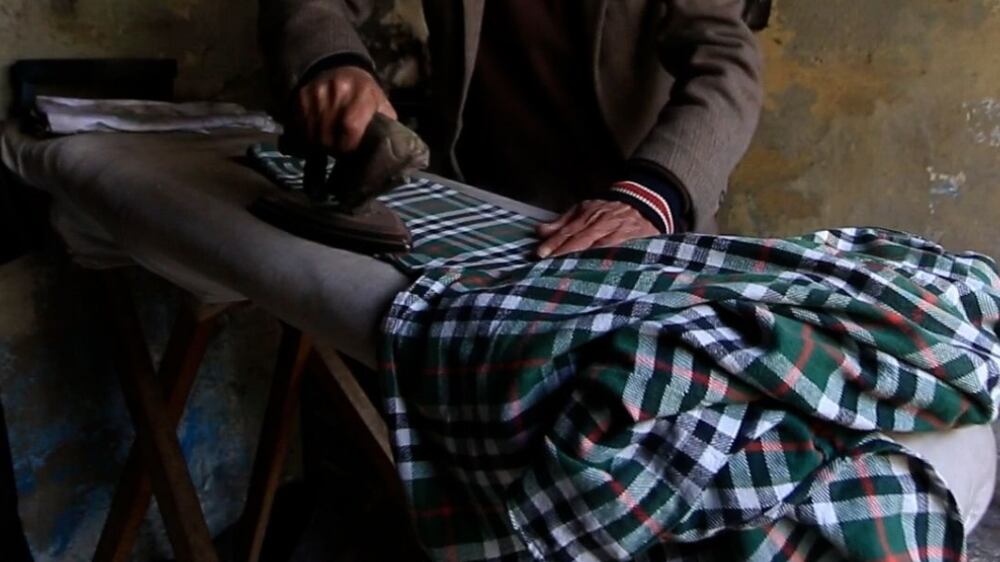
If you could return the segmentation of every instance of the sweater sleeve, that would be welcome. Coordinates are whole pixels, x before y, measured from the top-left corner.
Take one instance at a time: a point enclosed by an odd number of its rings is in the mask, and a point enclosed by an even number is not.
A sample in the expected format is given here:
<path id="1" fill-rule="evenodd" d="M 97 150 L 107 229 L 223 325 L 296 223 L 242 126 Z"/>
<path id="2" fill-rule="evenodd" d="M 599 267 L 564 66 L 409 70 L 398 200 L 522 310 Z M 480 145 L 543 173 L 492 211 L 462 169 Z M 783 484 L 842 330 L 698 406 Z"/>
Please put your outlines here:
<path id="1" fill-rule="evenodd" d="M 634 208 L 663 234 L 673 234 L 687 231 L 690 223 L 690 206 L 683 189 L 679 186 L 676 180 L 657 168 L 647 166 L 640 162 L 629 164 L 622 180 L 616 182 L 600 197 L 606 200 L 617 201 L 630 205 Z"/>
<path id="2" fill-rule="evenodd" d="M 656 168 L 674 180 L 690 203 L 692 228 L 698 228 L 714 216 L 728 184 L 728 178 L 747 148 L 757 124 L 763 96 L 761 81 L 761 56 L 755 39 L 742 18 L 744 0 L 664 0 L 668 7 L 668 14 L 660 34 L 660 54 L 663 65 L 675 79 L 670 99 L 660 113 L 656 124 L 631 156 L 631 162 L 642 162 L 649 168 Z"/>
<path id="3" fill-rule="evenodd" d="M 370 0 L 260 0 L 259 26 L 260 42 L 265 58 L 274 78 L 277 97 L 280 105 L 284 106 L 306 76 L 315 73 L 318 68 L 332 60 L 348 61 L 363 68 L 374 69 L 374 62 L 354 27 L 371 14 Z"/>

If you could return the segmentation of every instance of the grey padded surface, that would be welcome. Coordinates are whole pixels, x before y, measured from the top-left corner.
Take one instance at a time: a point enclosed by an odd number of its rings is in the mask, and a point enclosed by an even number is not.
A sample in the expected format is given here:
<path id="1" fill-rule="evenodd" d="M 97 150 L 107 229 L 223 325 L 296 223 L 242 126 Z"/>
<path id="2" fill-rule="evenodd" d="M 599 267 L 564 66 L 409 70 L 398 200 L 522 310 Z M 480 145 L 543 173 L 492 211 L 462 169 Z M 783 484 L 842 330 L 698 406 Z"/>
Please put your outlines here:
<path id="1" fill-rule="evenodd" d="M 262 222 L 246 212 L 244 207 L 272 185 L 266 178 L 239 162 L 249 145 L 274 138 L 254 131 L 211 136 L 195 134 L 89 134 L 38 141 L 8 126 L 0 142 L 3 164 L 29 184 L 54 195 L 53 225 L 60 232 L 78 263 L 90 267 L 114 267 L 131 260 L 188 290 L 206 302 L 227 302 L 247 298 L 301 329 L 327 338 L 357 359 L 373 366 L 377 323 L 394 295 L 407 286 L 407 278 L 390 266 L 375 259 L 300 239 Z M 549 216 L 546 212 L 466 186 L 453 185 L 470 194 L 537 217 Z"/>
<path id="2" fill-rule="evenodd" d="M 264 191 L 273 188 L 267 179 L 239 162 L 249 144 L 274 139 L 253 131 L 211 136 L 192 134 L 92 134 L 37 141 L 8 126 L 0 140 L 0 152 L 4 165 L 31 185 L 49 191 L 54 198 L 53 224 L 65 239 L 76 260 L 87 267 L 112 267 L 134 261 L 211 303 L 249 299 L 320 340 L 373 367 L 378 323 L 394 295 L 407 286 L 407 278 L 389 265 L 375 259 L 300 239 L 259 221 L 244 210 L 246 205 Z M 897 435 L 893 436 L 928 460 L 948 483 L 971 530 L 988 508 L 996 476 L 995 443 L 990 426 L 978 426 L 929 435 Z M 467 193 L 536 218 L 552 217 L 551 213 L 470 187 L 435 178 Z"/>

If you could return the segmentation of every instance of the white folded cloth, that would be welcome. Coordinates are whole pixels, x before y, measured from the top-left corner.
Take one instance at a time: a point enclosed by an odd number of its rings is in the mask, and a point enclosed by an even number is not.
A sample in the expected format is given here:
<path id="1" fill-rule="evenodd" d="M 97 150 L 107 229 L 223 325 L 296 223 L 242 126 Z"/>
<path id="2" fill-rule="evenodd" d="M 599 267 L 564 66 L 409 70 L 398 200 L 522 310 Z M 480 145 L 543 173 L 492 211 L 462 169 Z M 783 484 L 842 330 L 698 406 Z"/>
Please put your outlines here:
<path id="1" fill-rule="evenodd" d="M 43 96 L 38 96 L 35 101 L 36 110 L 47 131 L 59 135 L 89 132 L 188 132 L 207 133 L 217 129 L 247 129 L 270 133 L 281 133 L 281 126 L 265 112 L 251 111 L 236 103 L 203 102 L 174 103 L 143 100 L 89 99 Z"/>

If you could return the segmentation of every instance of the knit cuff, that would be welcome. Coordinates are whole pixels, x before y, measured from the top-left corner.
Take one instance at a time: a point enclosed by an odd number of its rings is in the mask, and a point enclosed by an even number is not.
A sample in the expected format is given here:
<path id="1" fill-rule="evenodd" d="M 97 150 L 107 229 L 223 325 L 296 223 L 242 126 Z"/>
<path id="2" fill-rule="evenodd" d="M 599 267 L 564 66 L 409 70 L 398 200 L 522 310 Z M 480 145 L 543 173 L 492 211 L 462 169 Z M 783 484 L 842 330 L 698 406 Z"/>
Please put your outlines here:
<path id="1" fill-rule="evenodd" d="M 631 181 L 619 181 L 614 184 L 605 195 L 605 199 L 617 201 L 630 205 L 657 228 L 661 234 L 672 234 L 677 231 L 673 211 L 665 198 L 655 191 L 641 184 Z"/>

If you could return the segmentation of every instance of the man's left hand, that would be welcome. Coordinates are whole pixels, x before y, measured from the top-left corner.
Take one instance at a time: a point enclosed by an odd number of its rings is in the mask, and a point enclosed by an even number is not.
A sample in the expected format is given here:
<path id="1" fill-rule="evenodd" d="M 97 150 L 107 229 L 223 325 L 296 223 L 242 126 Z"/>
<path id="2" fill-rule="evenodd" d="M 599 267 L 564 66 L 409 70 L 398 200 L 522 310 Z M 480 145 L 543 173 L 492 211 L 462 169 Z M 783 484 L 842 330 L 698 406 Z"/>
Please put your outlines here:
<path id="1" fill-rule="evenodd" d="M 648 237 L 660 234 L 659 230 L 632 207 L 622 202 L 599 200 L 588 200 L 575 205 L 553 222 L 540 224 L 537 229 L 537 233 L 543 240 L 537 251 L 539 257 L 544 258 L 580 251 L 595 247 L 615 246 L 633 239 Z"/>

